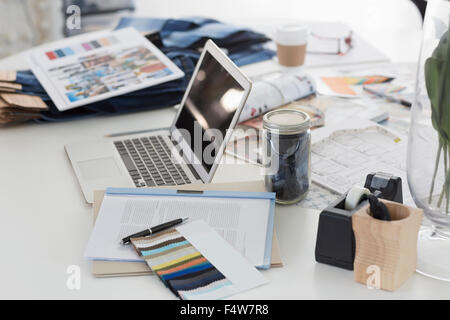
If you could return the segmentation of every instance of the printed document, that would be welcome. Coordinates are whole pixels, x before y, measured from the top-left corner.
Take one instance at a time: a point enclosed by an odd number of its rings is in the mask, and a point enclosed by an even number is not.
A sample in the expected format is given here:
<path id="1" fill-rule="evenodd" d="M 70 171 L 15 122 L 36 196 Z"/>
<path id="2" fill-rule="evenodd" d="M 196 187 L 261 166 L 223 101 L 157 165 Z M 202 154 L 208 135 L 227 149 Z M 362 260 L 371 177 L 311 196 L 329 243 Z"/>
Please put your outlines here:
<path id="1" fill-rule="evenodd" d="M 408 188 L 406 169 L 407 137 L 393 132 L 381 126 L 369 121 L 360 120 L 355 122 L 349 121 L 343 125 L 330 128 L 317 129 L 313 133 L 313 141 L 311 158 L 312 166 L 312 180 L 317 183 L 335 192 L 342 194 L 346 192 L 355 185 L 364 186 L 366 178 L 369 173 L 381 171 L 397 176 L 401 178 L 404 203 L 410 205 L 414 204 Z"/>
<path id="2" fill-rule="evenodd" d="M 114 31 L 105 31 L 90 33 L 80 36 L 59 41 L 30 51 L 24 54 L 31 69 L 58 109 L 62 111 L 95 102 L 183 77 L 184 73 L 154 45 L 133 28 L 127 28 Z"/>
<path id="3" fill-rule="evenodd" d="M 226 241 L 250 261 L 254 266 L 263 266 L 264 262 L 270 209 L 270 199 L 256 199 L 172 196 L 156 195 L 110 195 L 106 194 L 86 249 L 85 258 L 93 260 L 105 260 L 142 261 L 130 245 L 121 245 L 121 239 L 135 233 L 174 219 L 188 217 L 188 221 L 203 220 L 219 233 Z"/>

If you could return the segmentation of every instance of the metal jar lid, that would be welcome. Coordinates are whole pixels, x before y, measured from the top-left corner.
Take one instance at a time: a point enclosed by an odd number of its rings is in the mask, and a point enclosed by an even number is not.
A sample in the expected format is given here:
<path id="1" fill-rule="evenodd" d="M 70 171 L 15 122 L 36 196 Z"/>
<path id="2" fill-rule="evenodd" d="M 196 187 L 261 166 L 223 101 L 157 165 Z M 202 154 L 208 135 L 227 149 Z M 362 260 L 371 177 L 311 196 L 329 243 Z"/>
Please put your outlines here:
<path id="1" fill-rule="evenodd" d="M 287 109 L 280 109 L 268 112 L 264 115 L 263 120 L 263 128 L 269 131 L 282 135 L 298 134 L 307 130 L 310 128 L 310 119 L 309 115 L 304 112 L 299 110 L 291 109 L 285 108 Z"/>

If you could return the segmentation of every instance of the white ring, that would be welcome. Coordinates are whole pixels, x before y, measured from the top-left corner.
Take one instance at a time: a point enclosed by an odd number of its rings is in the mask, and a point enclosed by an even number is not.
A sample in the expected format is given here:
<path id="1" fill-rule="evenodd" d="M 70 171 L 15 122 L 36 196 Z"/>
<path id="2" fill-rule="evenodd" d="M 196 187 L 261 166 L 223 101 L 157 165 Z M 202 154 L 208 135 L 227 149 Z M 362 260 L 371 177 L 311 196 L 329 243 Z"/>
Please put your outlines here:
<path id="1" fill-rule="evenodd" d="M 360 202 L 362 197 L 365 195 L 369 195 L 371 193 L 369 189 L 363 187 L 357 186 L 355 186 L 351 188 L 347 194 L 345 201 L 345 210 L 352 210 L 356 208 Z"/>

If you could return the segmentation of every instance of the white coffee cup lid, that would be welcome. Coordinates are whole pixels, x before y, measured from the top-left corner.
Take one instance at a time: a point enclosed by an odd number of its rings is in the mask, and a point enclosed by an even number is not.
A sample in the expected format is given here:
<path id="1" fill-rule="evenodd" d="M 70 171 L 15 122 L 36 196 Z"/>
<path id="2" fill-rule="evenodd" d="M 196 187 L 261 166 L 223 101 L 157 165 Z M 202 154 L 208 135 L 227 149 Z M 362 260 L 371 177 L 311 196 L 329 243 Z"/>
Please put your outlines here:
<path id="1" fill-rule="evenodd" d="M 307 27 L 303 25 L 297 24 L 288 24 L 277 28 L 275 39 L 276 42 L 281 45 L 291 46 L 296 45 L 302 45 L 307 43 L 308 31 Z"/>

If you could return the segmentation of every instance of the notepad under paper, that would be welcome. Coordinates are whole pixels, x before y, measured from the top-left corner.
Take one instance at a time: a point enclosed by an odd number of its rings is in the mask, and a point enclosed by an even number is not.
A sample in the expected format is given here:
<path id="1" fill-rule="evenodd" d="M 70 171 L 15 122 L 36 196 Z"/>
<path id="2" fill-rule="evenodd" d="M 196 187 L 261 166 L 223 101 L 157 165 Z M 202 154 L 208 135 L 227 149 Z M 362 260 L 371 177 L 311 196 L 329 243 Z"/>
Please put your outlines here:
<path id="1" fill-rule="evenodd" d="M 238 252 L 233 248 L 217 233 L 202 220 L 195 220 L 152 236 L 132 239 L 132 243 L 137 252 L 164 284 L 178 297 L 182 299 L 221 299 L 235 294 L 267 283 L 266 279 Z"/>

